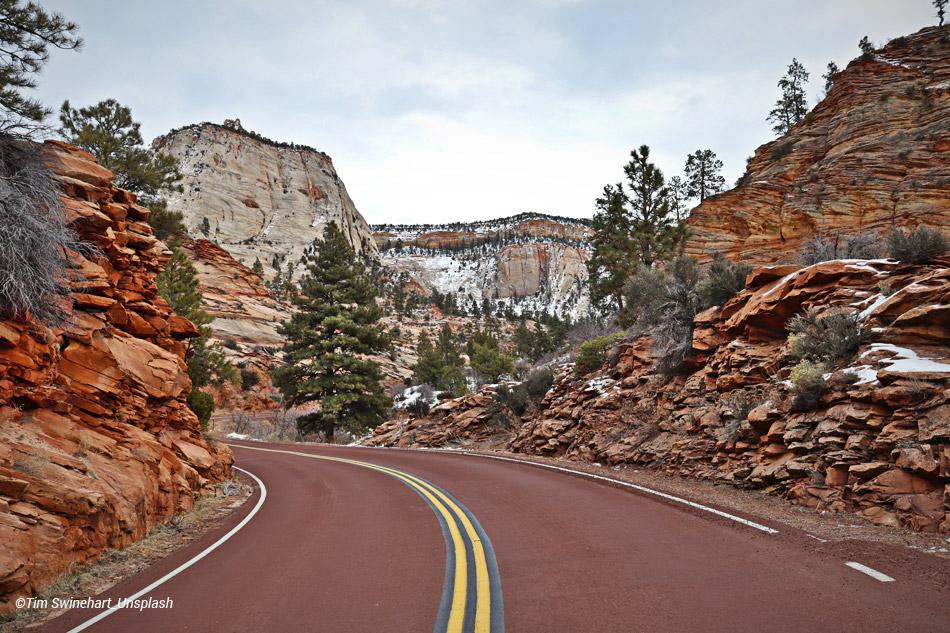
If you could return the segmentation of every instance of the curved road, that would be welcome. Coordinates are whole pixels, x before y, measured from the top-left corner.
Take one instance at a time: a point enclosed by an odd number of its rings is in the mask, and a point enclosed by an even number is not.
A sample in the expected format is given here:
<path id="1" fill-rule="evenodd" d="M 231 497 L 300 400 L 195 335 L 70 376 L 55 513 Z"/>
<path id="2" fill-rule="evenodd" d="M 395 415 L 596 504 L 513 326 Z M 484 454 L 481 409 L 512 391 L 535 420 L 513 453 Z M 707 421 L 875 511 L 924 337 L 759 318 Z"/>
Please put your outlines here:
<path id="1" fill-rule="evenodd" d="M 260 479 L 267 491 L 258 512 L 213 552 L 145 594 L 157 600 L 171 599 L 171 608 L 119 609 L 82 631 L 184 631 L 211 632 L 304 631 L 351 632 L 508 631 L 514 633 L 621 631 L 677 632 L 950 631 L 950 562 L 906 549 L 859 542 L 825 543 L 797 530 L 746 516 L 746 523 L 624 486 L 522 463 L 459 454 L 343 447 L 234 443 L 237 465 Z M 262 498 L 260 491 L 222 526 L 100 597 L 115 601 L 131 596 L 187 562 L 245 519 Z M 103 610 L 73 609 L 40 630 L 52 632 L 75 631 Z"/>

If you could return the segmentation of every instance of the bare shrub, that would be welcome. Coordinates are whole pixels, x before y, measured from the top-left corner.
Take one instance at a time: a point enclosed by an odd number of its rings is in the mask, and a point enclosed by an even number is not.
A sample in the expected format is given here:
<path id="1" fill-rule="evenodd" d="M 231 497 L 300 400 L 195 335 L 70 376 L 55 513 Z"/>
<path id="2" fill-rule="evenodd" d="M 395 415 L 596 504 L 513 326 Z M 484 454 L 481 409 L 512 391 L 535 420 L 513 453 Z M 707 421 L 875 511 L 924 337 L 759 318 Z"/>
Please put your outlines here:
<path id="1" fill-rule="evenodd" d="M 942 232 L 919 224 L 916 228 L 907 233 L 900 229 L 895 229 L 887 236 L 888 256 L 897 260 L 913 264 L 921 264 L 935 257 L 945 254 L 950 248 L 950 242 Z"/>
<path id="2" fill-rule="evenodd" d="M 810 265 L 840 259 L 874 259 L 884 256 L 884 242 L 879 234 L 868 231 L 858 233 L 846 240 L 837 232 L 830 236 L 824 235 L 816 231 L 812 238 L 806 241 L 802 248 L 800 260 L 803 265 Z"/>
<path id="3" fill-rule="evenodd" d="M 69 318 L 70 277 L 68 252 L 90 253 L 90 247 L 82 243 L 66 225 L 59 187 L 49 166 L 45 161 L 45 150 L 42 146 L 0 135 L 0 255 L 0 310 L 20 320 L 28 313 L 40 322 L 53 326 L 62 326 Z"/>
<path id="4" fill-rule="evenodd" d="M 790 333 L 788 340 L 789 349 L 798 359 L 825 360 L 833 364 L 848 359 L 863 342 L 869 338 L 869 332 L 862 328 L 856 314 L 850 314 L 838 309 L 820 318 L 819 308 L 810 308 L 805 312 L 794 316 L 789 322 L 787 328 Z"/>

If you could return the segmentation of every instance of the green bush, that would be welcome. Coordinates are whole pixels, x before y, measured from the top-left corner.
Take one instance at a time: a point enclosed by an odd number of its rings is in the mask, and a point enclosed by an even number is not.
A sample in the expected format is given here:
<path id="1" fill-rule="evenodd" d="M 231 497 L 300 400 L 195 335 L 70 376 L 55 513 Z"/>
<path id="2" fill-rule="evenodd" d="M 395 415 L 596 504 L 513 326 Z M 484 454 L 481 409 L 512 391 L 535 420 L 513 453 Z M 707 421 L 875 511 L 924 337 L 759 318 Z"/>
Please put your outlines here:
<path id="1" fill-rule="evenodd" d="M 246 368 L 241 369 L 241 378 L 242 390 L 246 391 L 256 385 L 260 382 L 260 375 L 253 369 L 245 367 Z"/>
<path id="2" fill-rule="evenodd" d="M 574 370 L 577 375 L 582 375 L 598 369 L 606 361 L 606 349 L 624 336 L 619 332 L 605 336 L 600 336 L 581 345 L 575 359 L 575 365 Z"/>
<path id="3" fill-rule="evenodd" d="M 553 384 L 554 380 L 553 371 L 549 368 L 540 368 L 531 371 L 525 379 L 524 384 L 527 391 L 528 395 L 533 401 L 538 402 L 545 396 Z"/>
<path id="4" fill-rule="evenodd" d="M 229 349 L 234 350 L 239 350 L 240 347 L 236 340 L 232 339 L 233 338 L 228 338 L 223 341 L 223 346 Z"/>
<path id="5" fill-rule="evenodd" d="M 826 387 L 825 380 L 823 376 L 826 371 L 824 363 L 813 363 L 807 360 L 803 360 L 791 370 L 790 379 L 793 385 L 793 391 L 796 395 L 792 405 L 796 410 L 811 410 L 815 408 Z"/>
<path id="6" fill-rule="evenodd" d="M 426 417 L 431 409 L 429 402 L 423 397 L 418 397 L 418 398 L 406 406 L 405 410 L 411 414 L 415 415 L 417 417 Z"/>
<path id="7" fill-rule="evenodd" d="M 945 254 L 950 248 L 950 243 L 945 235 L 939 230 L 920 225 L 906 234 L 902 229 L 895 229 L 887 236 L 888 256 L 899 261 L 914 264 L 921 264 L 935 257 Z"/>
<path id="8" fill-rule="evenodd" d="M 215 403 L 212 395 L 195 389 L 188 395 L 187 402 L 189 407 L 196 415 L 202 428 L 205 428 L 215 408 Z"/>
<path id="9" fill-rule="evenodd" d="M 523 384 L 514 387 L 514 389 L 510 389 L 505 385 L 500 385 L 495 394 L 494 401 L 500 404 L 506 405 L 515 415 L 520 417 L 527 409 L 528 401 L 527 390 Z"/>
<path id="10" fill-rule="evenodd" d="M 799 359 L 817 361 L 828 361 L 833 365 L 848 359 L 870 335 L 860 325 L 857 314 L 850 314 L 837 309 L 823 317 L 819 317 L 820 312 L 819 308 L 810 308 L 804 313 L 794 316 L 789 322 L 787 328 L 790 333 L 788 340 L 789 351 Z"/>
<path id="11" fill-rule="evenodd" d="M 700 283 L 699 292 L 704 306 L 723 305 L 734 295 L 745 287 L 747 277 L 753 271 L 752 266 L 742 263 L 736 263 L 726 259 L 719 253 L 715 253 L 714 259 L 706 269 L 706 278 Z"/>

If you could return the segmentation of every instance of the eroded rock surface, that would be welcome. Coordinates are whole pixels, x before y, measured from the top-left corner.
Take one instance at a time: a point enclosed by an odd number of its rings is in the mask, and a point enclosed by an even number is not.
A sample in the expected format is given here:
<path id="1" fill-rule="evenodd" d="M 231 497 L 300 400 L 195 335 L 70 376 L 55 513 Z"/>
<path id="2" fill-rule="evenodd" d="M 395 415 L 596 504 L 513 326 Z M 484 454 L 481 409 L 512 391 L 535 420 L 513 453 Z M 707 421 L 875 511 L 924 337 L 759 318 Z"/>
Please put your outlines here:
<path id="1" fill-rule="evenodd" d="M 686 252 L 706 260 L 716 251 L 752 264 L 795 262 L 802 245 L 818 231 L 831 240 L 837 232 L 843 240 L 861 231 L 888 232 L 893 225 L 945 227 L 950 221 L 950 196 L 946 195 L 950 177 L 950 65 L 944 28 L 926 28 L 911 36 L 896 39 L 872 55 L 856 59 L 834 78 L 834 85 L 827 97 L 785 135 L 758 148 L 748 165 L 743 185 L 709 199 L 693 211 L 687 222 L 694 233 Z"/>
<path id="2" fill-rule="evenodd" d="M 232 455 L 224 445 L 211 444 L 202 436 L 198 421 L 184 402 L 191 388 L 184 361 L 184 341 L 198 333 L 194 325 L 175 314 L 158 294 L 155 279 L 171 253 L 154 237 L 146 221 L 150 211 L 136 204 L 134 195 L 111 186 L 112 175 L 89 154 L 60 142 L 46 143 L 61 179 L 69 224 L 98 254 L 70 254 L 74 266 L 72 324 L 65 331 L 44 329 L 30 323 L 0 318 L 0 544 L 0 614 L 12 613 L 16 597 L 30 595 L 65 572 L 71 564 L 93 561 L 103 549 L 124 547 L 176 513 L 190 509 L 199 495 L 230 474 Z"/>

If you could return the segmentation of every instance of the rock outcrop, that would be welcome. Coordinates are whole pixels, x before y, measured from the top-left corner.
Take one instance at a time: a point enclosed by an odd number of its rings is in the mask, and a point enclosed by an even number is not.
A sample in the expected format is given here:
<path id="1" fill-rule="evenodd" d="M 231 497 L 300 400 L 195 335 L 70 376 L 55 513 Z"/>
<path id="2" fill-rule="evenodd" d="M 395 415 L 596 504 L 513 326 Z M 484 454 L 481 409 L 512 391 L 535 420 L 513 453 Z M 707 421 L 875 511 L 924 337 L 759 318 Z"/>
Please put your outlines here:
<path id="1" fill-rule="evenodd" d="M 46 143 L 63 188 L 67 221 L 81 238 L 97 248 L 97 254 L 68 253 L 74 268 L 72 322 L 64 331 L 45 329 L 29 322 L 0 318 L 0 537 L 0 614 L 11 614 L 16 597 L 30 595 L 72 566 L 94 560 L 103 549 L 127 546 L 176 513 L 190 509 L 197 497 L 215 482 L 230 475 L 231 453 L 226 447 L 208 443 L 185 400 L 191 388 L 184 361 L 184 340 L 199 333 L 192 323 L 176 315 L 158 294 L 155 279 L 171 254 L 153 235 L 146 221 L 150 211 L 136 204 L 134 196 L 111 185 L 112 175 L 87 153 L 58 141 Z"/>
<path id="2" fill-rule="evenodd" d="M 336 172 L 329 156 L 307 147 L 272 142 L 242 128 L 239 120 L 220 125 L 205 123 L 176 130 L 153 141 L 153 147 L 178 159 L 183 177 L 184 193 L 170 195 L 168 208 L 183 212 L 190 234 L 200 235 L 207 218 L 208 237 L 223 247 L 237 260 L 249 267 L 259 258 L 269 276 L 274 275 L 276 263 L 285 273 L 289 264 L 295 278 L 299 277 L 301 255 L 328 222 L 334 221 L 343 229 L 358 252 L 375 257 L 378 250 L 367 223 L 359 213 Z"/>
<path id="3" fill-rule="evenodd" d="M 827 262 L 808 267 L 788 266 L 758 268 L 749 278 L 748 287 L 725 305 L 697 315 L 692 350 L 681 373 L 671 378 L 656 371 L 656 353 L 647 337 L 620 346 L 600 371 L 581 377 L 569 373 L 547 393 L 536 412 L 525 417 L 507 445 L 510 450 L 606 464 L 632 464 L 687 476 L 721 480 L 742 487 L 760 488 L 794 502 L 821 510 L 852 510 L 880 524 L 899 524 L 924 532 L 950 532 L 950 325 L 950 257 L 919 267 L 887 260 Z M 857 312 L 870 339 L 858 349 L 851 363 L 826 377 L 828 387 L 815 410 L 803 411 L 794 407 L 789 372 L 796 361 L 787 349 L 785 325 L 792 315 L 814 306 L 826 311 L 837 307 Z M 487 398 L 479 395 L 441 406 L 445 414 L 381 426 L 367 442 L 379 445 L 442 446 L 468 439 L 483 441 L 496 433 L 485 410 Z"/>
<path id="4" fill-rule="evenodd" d="M 797 252 L 817 231 L 830 238 L 837 234 L 843 239 L 862 231 L 885 232 L 893 226 L 914 226 L 920 223 L 939 228 L 950 223 L 950 61 L 947 42 L 950 35 L 946 28 L 928 28 L 908 37 L 897 38 L 876 53 L 858 58 L 834 77 L 834 86 L 812 112 L 783 136 L 758 148 L 749 163 L 741 186 L 709 199 L 692 212 L 687 221 L 694 235 L 686 251 L 706 261 L 716 250 L 751 264 L 796 263 Z"/>
<path id="5" fill-rule="evenodd" d="M 441 225 L 374 225 L 374 236 L 380 247 L 384 263 L 398 273 L 404 273 L 429 295 L 434 291 L 454 294 L 461 306 L 481 305 L 486 298 L 504 309 L 510 307 L 515 314 L 548 312 L 577 319 L 590 315 L 590 302 L 586 263 L 589 258 L 591 229 L 587 220 L 560 218 L 538 214 L 522 214 L 514 217 L 482 222 Z"/>

